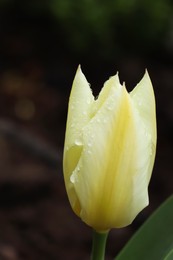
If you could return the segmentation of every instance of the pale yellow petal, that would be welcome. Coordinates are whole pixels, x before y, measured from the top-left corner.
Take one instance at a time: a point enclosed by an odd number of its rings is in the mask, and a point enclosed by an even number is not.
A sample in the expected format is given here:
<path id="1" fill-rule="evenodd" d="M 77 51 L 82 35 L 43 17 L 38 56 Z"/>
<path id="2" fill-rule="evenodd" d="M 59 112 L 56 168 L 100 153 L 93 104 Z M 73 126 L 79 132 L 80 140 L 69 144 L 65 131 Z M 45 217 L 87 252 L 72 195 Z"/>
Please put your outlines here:
<path id="1" fill-rule="evenodd" d="M 114 98 L 113 92 L 114 94 L 115 92 L 115 91 L 122 87 L 119 81 L 118 72 L 116 75 L 109 78 L 110 79 L 106 81 L 103 87 L 100 92 L 98 97 L 95 101 L 92 107 L 92 112 L 91 117 L 93 117 L 98 111 L 105 102 L 107 98 Z M 111 109 L 111 106 L 108 105 L 109 109 Z M 115 101 L 113 100 L 112 100 L 113 102 Z"/>
<path id="2" fill-rule="evenodd" d="M 70 96 L 68 110 L 68 114 L 66 127 L 65 140 L 64 148 L 63 165 L 64 175 L 66 187 L 68 194 L 70 202 L 75 205 L 77 204 L 77 199 L 74 192 L 73 185 L 71 185 L 70 178 L 71 174 L 75 168 L 77 164 L 80 157 L 83 145 L 81 138 L 81 132 L 82 128 L 86 125 L 89 119 L 90 109 L 91 105 L 94 100 L 89 84 L 86 79 L 79 66 L 74 79 Z"/>
<path id="3" fill-rule="evenodd" d="M 88 82 L 87 81 L 79 66 L 74 79 L 70 96 L 68 110 L 67 124 L 66 131 L 66 141 L 65 145 L 71 146 L 70 145 L 77 141 L 80 142 L 80 135 L 82 127 L 88 122 L 90 115 L 90 109 L 94 101 L 94 97 Z"/>
<path id="4" fill-rule="evenodd" d="M 135 157 L 136 150 L 132 151 L 132 147 L 134 147 L 135 134 L 133 130 L 133 119 L 131 113 L 131 106 L 128 98 L 128 94 L 123 86 L 109 96 L 96 115 L 84 129 L 84 149 L 80 159 L 78 171 L 75 172 L 74 184 L 76 192 L 80 198 L 81 208 L 81 218 L 90 225 L 96 228 L 108 229 L 112 226 L 119 226 L 118 219 L 123 217 L 124 211 L 129 211 L 131 197 L 130 197 L 132 190 L 126 191 L 127 187 L 129 190 L 128 175 L 130 183 L 132 181 L 129 173 L 130 169 L 134 167 Z M 128 152 L 130 153 L 130 157 L 128 156 Z M 124 221 L 121 218 L 121 223 Z"/>
<path id="5" fill-rule="evenodd" d="M 142 124 L 143 125 L 139 128 L 144 130 L 145 131 L 145 135 L 149 137 L 147 138 L 150 139 L 149 152 L 151 156 L 150 160 L 151 162 L 150 170 L 148 172 L 148 180 L 150 179 L 154 162 L 155 157 L 156 145 L 157 138 L 156 119 L 156 113 L 155 98 L 153 89 L 152 84 L 147 71 L 146 71 L 143 78 L 142 79 L 133 90 L 130 94 L 130 95 L 137 110 L 141 119 Z"/>
<path id="6" fill-rule="evenodd" d="M 130 94 L 131 97 L 134 103 L 138 110 L 142 120 L 147 128 L 147 130 L 151 135 L 153 142 L 156 144 L 157 135 L 156 130 L 156 117 L 155 98 L 154 93 L 151 81 L 147 71 L 146 71 L 143 78 L 142 79 L 133 90 Z"/>

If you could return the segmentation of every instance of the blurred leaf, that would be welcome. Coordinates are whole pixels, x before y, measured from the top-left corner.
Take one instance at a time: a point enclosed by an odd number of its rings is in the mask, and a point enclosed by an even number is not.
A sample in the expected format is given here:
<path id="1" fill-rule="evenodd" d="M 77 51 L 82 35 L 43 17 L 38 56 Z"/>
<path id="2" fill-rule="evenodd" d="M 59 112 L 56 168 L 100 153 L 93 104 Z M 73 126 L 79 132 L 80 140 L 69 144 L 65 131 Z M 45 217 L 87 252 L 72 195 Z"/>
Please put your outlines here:
<path id="1" fill-rule="evenodd" d="M 16 18 L 19 15 L 34 17 L 40 19 L 40 15 L 51 20 L 54 30 L 56 30 L 58 41 L 62 43 L 63 47 L 74 55 L 79 54 L 91 55 L 95 57 L 105 58 L 108 60 L 113 60 L 123 55 L 126 56 L 134 53 L 144 55 L 147 53 L 152 55 L 159 50 L 163 51 L 167 49 L 172 49 L 172 24 L 173 2 L 166 0 L 128 0 L 130 1 L 122 0 L 77 0 L 73 1 L 69 0 L 36 0 L 25 1 L 19 0 L 0 0 L 0 18 L 9 11 L 9 15 L 14 12 Z M 6 24 L 2 21 L 3 26 Z"/>
<path id="2" fill-rule="evenodd" d="M 164 259 L 165 260 L 172 260 L 173 258 L 173 248 Z"/>
<path id="3" fill-rule="evenodd" d="M 144 260 L 169 260 L 173 259 L 173 196 L 169 197 L 152 215 L 142 226 L 136 233 L 132 238 L 126 245 L 120 253 L 115 259 L 118 260 L 122 260 L 126 259 L 131 260 L 137 259 Z"/>
<path id="4" fill-rule="evenodd" d="M 94 54 L 99 53 L 104 56 L 104 52 L 106 51 L 106 56 L 109 52 L 109 57 L 111 58 L 118 54 L 119 52 L 127 49 L 127 53 L 134 51 L 145 52 L 154 50 L 164 43 L 164 40 L 168 32 L 170 22 L 172 19 L 173 4 L 168 1 L 162 0 L 140 0 L 142 1 L 132 0 L 127 1 L 123 0 L 118 0 L 114 1 L 110 0 L 102 0 L 98 1 L 94 0 L 78 0 L 74 1 L 68 0 L 60 1 L 62 0 L 50 0 L 50 9 L 56 18 L 60 26 L 63 30 L 70 46 L 74 50 L 78 52 L 87 51 L 95 48 Z"/>

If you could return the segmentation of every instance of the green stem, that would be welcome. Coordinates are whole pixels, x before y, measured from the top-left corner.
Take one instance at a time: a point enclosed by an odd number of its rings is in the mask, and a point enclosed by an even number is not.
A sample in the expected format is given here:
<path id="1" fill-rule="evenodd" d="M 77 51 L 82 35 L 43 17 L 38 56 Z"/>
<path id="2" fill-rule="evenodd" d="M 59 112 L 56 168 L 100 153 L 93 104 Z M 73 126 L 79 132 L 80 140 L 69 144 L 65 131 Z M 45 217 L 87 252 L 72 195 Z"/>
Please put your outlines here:
<path id="1" fill-rule="evenodd" d="M 103 233 L 99 233 L 94 230 L 93 233 L 93 242 L 92 247 L 91 260 L 104 260 L 105 258 L 105 250 L 106 244 L 108 233 L 108 232 Z"/>

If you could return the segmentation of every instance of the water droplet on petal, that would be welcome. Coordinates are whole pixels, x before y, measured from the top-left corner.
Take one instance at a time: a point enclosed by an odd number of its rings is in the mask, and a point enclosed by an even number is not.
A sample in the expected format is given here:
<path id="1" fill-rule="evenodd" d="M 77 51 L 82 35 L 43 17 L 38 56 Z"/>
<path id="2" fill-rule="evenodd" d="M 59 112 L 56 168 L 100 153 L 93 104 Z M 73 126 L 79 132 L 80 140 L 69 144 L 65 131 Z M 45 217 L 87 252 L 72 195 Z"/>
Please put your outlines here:
<path id="1" fill-rule="evenodd" d="M 82 142 L 80 140 L 76 140 L 75 143 L 75 145 L 80 146 L 82 145 Z"/>
<path id="2" fill-rule="evenodd" d="M 71 183 L 75 183 L 75 179 L 76 179 L 74 174 L 73 173 L 70 177 L 70 179 Z"/>
<path id="3" fill-rule="evenodd" d="M 103 123 L 107 123 L 107 120 L 105 119 L 103 119 Z"/>
<path id="4" fill-rule="evenodd" d="M 150 156 L 152 156 L 154 151 L 155 151 L 155 146 L 152 142 L 152 144 L 150 148 L 150 153 L 149 151 Z"/>
<path id="5" fill-rule="evenodd" d="M 153 152 L 151 147 L 150 149 L 150 153 L 149 151 L 150 156 L 152 156 Z"/>
<path id="6" fill-rule="evenodd" d="M 78 167 L 74 170 L 76 171 L 73 171 L 72 175 L 70 176 L 70 180 L 73 184 L 74 183 L 78 181 L 78 173 L 80 170 L 81 169 L 80 166 L 76 166 Z"/>
<path id="7" fill-rule="evenodd" d="M 107 106 L 107 108 L 110 112 L 113 108 L 111 106 Z"/>

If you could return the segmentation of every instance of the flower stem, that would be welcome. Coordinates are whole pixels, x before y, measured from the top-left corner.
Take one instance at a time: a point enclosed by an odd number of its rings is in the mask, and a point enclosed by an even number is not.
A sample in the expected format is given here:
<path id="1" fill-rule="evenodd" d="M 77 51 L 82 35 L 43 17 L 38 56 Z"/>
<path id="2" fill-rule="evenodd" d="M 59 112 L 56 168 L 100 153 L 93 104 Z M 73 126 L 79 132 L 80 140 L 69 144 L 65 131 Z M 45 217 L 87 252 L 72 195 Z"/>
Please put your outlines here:
<path id="1" fill-rule="evenodd" d="M 92 247 L 91 260 L 104 260 L 105 258 L 105 250 L 106 244 L 108 233 L 108 232 L 103 233 L 99 233 L 94 230 L 93 233 L 93 242 Z"/>

